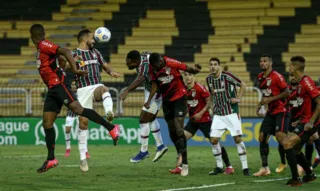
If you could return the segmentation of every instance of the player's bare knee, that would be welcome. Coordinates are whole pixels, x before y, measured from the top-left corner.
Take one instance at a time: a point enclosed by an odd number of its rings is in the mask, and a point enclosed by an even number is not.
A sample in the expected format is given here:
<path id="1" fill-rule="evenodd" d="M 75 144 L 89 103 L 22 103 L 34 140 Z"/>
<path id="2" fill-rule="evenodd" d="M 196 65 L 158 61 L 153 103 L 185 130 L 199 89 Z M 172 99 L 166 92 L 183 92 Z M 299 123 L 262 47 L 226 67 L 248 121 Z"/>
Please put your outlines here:
<path id="1" fill-rule="evenodd" d="M 67 126 L 65 131 L 66 133 L 70 133 L 71 131 L 71 126 Z"/>
<path id="2" fill-rule="evenodd" d="M 53 127 L 53 121 L 49 120 L 46 120 L 44 119 L 42 124 L 45 129 L 48 129 Z"/>
<path id="3" fill-rule="evenodd" d="M 241 136 L 235 136 L 234 139 L 235 143 L 238 144 L 242 142 L 242 140 Z"/>
<path id="4" fill-rule="evenodd" d="M 101 91 L 101 95 L 107 92 L 109 92 L 109 88 L 105 86 L 102 86 Z"/>
<path id="5" fill-rule="evenodd" d="M 292 144 L 290 140 L 291 139 L 284 139 L 282 142 L 282 144 L 284 148 L 284 149 L 288 149 L 292 148 Z"/>
<path id="6" fill-rule="evenodd" d="M 219 139 L 214 137 L 211 137 L 210 140 L 211 144 L 214 145 L 218 144 L 219 143 Z"/>

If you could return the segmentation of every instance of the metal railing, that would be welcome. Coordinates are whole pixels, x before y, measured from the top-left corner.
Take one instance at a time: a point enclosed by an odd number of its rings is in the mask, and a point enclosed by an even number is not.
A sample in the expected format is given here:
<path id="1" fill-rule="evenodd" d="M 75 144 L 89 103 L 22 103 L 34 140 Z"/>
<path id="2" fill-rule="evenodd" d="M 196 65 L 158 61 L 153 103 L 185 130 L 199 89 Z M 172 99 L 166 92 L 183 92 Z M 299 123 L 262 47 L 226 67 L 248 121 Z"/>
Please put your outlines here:
<path id="1" fill-rule="evenodd" d="M 42 116 L 44 99 L 47 91 L 47 87 L 39 87 L 37 88 L 0 88 L 0 116 Z M 108 87 L 113 98 L 114 104 L 114 111 L 116 116 L 139 116 L 144 102 L 144 87 L 139 87 L 135 90 L 130 93 L 125 101 L 120 100 L 120 93 L 124 91 L 125 88 L 123 88 L 119 91 L 116 87 Z M 243 98 L 239 106 L 241 115 L 248 117 L 255 117 L 255 111 L 257 104 L 262 98 L 262 93 L 258 88 L 254 87 L 247 87 Z M 94 103 L 93 105 L 95 110 L 102 115 L 104 114 L 104 109 L 102 103 Z M 61 111 L 61 115 L 65 115 L 66 113 L 65 109 Z M 162 111 L 159 111 L 159 116 L 163 116 Z"/>

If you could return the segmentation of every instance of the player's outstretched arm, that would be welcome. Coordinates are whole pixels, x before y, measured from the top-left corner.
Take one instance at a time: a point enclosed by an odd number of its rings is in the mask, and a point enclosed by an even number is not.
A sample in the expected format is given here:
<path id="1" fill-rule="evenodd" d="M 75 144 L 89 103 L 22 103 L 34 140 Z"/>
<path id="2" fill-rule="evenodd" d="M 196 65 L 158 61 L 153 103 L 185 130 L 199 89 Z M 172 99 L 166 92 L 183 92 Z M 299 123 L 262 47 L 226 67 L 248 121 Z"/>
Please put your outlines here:
<path id="1" fill-rule="evenodd" d="M 147 101 L 144 105 L 144 108 L 145 106 L 148 110 L 150 107 L 150 103 L 154 95 L 157 93 L 158 87 L 155 81 L 152 81 L 152 86 L 151 91 L 149 97 Z"/>
<path id="2" fill-rule="evenodd" d="M 103 63 L 102 67 L 104 71 L 112 77 L 117 78 L 121 76 L 120 74 L 112 70 L 106 62 L 104 63 Z"/>
<path id="3" fill-rule="evenodd" d="M 72 56 L 69 50 L 61 47 L 60 46 L 57 50 L 57 54 L 62 55 L 66 58 L 70 66 L 72 72 L 78 75 L 85 75 L 89 72 L 85 71 L 79 70 L 76 68 L 76 65 L 75 61 Z"/>
<path id="4" fill-rule="evenodd" d="M 129 92 L 136 89 L 138 87 L 145 81 L 145 77 L 140 75 L 139 75 L 120 95 L 120 98 L 124 101 L 126 98 Z"/>
<path id="5" fill-rule="evenodd" d="M 192 74 L 196 74 L 200 72 L 202 68 L 203 67 L 199 64 L 195 64 L 195 65 L 196 66 L 192 67 L 187 66 L 185 71 Z"/>

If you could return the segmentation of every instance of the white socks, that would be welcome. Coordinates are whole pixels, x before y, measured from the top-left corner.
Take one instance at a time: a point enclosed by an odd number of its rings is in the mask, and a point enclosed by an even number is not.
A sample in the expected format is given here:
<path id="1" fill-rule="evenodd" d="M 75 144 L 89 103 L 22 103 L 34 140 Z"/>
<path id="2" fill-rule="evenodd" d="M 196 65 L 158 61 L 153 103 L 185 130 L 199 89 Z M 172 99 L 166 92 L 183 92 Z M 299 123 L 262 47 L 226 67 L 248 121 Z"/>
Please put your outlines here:
<path id="1" fill-rule="evenodd" d="M 239 155 L 242 166 L 242 169 L 244 169 L 248 168 L 248 165 L 246 152 L 246 148 L 243 142 L 238 143 L 240 144 L 236 144 L 238 153 Z"/>
<path id="2" fill-rule="evenodd" d="M 155 120 L 149 123 L 151 131 L 153 135 L 156 142 L 157 147 L 163 144 L 163 142 L 160 130 L 160 125 L 158 121 L 157 120 L 156 118 Z"/>
<path id="3" fill-rule="evenodd" d="M 319 154 L 320 153 L 316 152 L 316 158 L 318 158 L 319 160 L 320 156 L 319 158 Z"/>
<path id="4" fill-rule="evenodd" d="M 216 159 L 217 167 L 222 169 L 223 168 L 223 164 L 222 155 L 221 148 L 219 143 L 215 144 L 217 145 L 212 145 L 212 151 L 215 158 Z"/>
<path id="5" fill-rule="evenodd" d="M 102 96 L 103 107 L 104 107 L 106 115 L 109 111 L 113 111 L 113 103 L 112 98 L 109 92 L 105 92 Z"/>
<path id="6" fill-rule="evenodd" d="M 82 160 L 86 159 L 87 145 L 87 131 L 89 130 L 83 130 L 79 129 L 78 134 L 78 144 L 80 156 L 80 160 Z"/>
<path id="7" fill-rule="evenodd" d="M 66 149 L 71 149 L 71 142 L 70 137 L 70 133 L 65 133 Z"/>
<path id="8" fill-rule="evenodd" d="M 140 124 L 140 128 L 141 144 L 141 152 L 146 152 L 148 149 L 148 140 L 150 131 L 149 124 L 150 123 L 142 123 L 144 124 Z"/>

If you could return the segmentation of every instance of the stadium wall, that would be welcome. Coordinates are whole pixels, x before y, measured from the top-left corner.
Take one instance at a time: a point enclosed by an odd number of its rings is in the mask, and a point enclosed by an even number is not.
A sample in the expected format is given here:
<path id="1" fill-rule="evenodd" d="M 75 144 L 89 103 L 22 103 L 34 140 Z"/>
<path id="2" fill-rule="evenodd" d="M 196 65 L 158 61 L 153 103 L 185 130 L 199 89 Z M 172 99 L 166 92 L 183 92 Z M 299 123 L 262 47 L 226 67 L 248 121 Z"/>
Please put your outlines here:
<path id="1" fill-rule="evenodd" d="M 9 118 L 0 118 L 0 145 L 45 145 L 44 131 L 42 127 L 42 118 L 35 117 Z M 121 129 L 121 140 L 118 144 L 127 144 L 136 145 L 140 144 L 140 132 L 138 118 L 134 117 L 127 118 L 118 118 L 114 120 L 114 123 L 119 124 Z M 259 131 L 262 120 L 261 118 L 242 118 L 243 140 L 247 146 L 259 146 L 258 138 L 259 134 Z M 112 140 L 105 128 L 90 121 L 89 126 L 89 132 L 88 141 L 89 145 L 109 144 L 112 145 Z M 58 118 L 53 126 L 56 130 L 56 144 L 65 144 L 65 137 L 64 133 L 65 125 L 65 118 Z M 194 137 L 188 141 L 188 146 L 209 146 L 210 144 L 204 137 L 201 132 L 198 131 Z M 161 131 L 163 136 L 163 140 L 166 145 L 172 145 L 164 118 L 158 118 L 161 127 Z M 234 142 L 228 131 L 227 131 L 221 139 L 221 144 L 225 146 L 233 146 Z M 72 128 L 71 135 L 72 144 L 77 144 L 77 128 Z M 277 146 L 275 139 L 271 137 L 270 142 L 270 146 Z M 149 144 L 153 144 L 154 140 L 152 136 L 150 136 Z M 185 123 L 189 120 L 186 117 Z"/>

